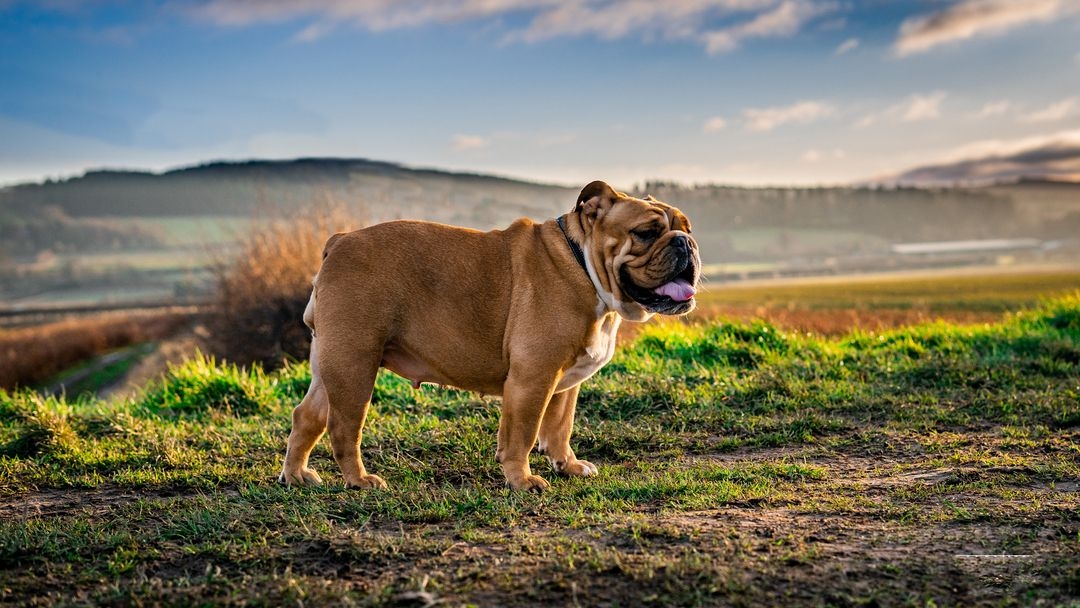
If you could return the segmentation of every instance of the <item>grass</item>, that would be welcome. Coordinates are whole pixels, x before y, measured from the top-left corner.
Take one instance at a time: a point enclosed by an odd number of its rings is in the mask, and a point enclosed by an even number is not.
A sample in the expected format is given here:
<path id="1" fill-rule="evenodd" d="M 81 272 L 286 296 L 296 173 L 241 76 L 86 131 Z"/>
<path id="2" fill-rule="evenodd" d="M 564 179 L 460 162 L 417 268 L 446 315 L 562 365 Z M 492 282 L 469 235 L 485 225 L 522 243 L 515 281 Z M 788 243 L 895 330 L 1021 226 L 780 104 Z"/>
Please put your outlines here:
<path id="1" fill-rule="evenodd" d="M 499 400 L 427 385 L 418 390 L 391 374 L 380 375 L 364 439 L 365 462 L 392 485 L 388 491 L 345 491 L 324 440 L 312 460 L 329 484 L 321 488 L 287 489 L 275 484 L 293 407 L 310 381 L 306 363 L 271 371 L 236 368 L 202 356 L 176 368 L 138 397 L 122 401 L 52 398 L 24 391 L 0 396 L 0 603 L 31 605 L 351 604 L 356 605 L 421 605 L 436 598 L 449 605 L 920 605 L 1070 605 L 1080 593 L 1080 292 L 976 327 L 939 322 L 881 332 L 857 331 L 835 338 L 783 331 L 765 322 L 664 323 L 648 326 L 582 389 L 574 444 L 578 453 L 602 467 L 595 479 L 555 479 L 540 457 L 533 469 L 555 483 L 544 495 L 508 492 L 493 457 Z"/>

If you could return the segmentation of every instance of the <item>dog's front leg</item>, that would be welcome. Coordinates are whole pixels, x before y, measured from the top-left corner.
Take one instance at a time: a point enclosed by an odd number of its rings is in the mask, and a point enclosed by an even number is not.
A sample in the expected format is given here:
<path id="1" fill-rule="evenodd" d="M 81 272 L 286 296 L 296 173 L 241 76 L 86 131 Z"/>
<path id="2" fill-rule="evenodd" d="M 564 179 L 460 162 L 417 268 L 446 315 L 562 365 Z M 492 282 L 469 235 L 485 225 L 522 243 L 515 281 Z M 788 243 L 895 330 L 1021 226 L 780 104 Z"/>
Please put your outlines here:
<path id="1" fill-rule="evenodd" d="M 536 442 L 542 417 L 554 390 L 554 378 L 538 381 L 535 373 L 517 370 L 513 366 L 504 385 L 503 400 L 498 437 L 497 459 L 501 464 L 508 484 L 515 490 L 530 490 L 541 491 L 550 485 L 543 478 L 530 474 L 529 455 Z"/>
<path id="2" fill-rule="evenodd" d="M 596 475 L 598 471 L 597 467 L 588 461 L 577 459 L 570 445 L 570 439 L 573 429 L 575 409 L 579 391 L 579 385 L 552 396 L 543 416 L 539 434 L 539 452 L 546 455 L 557 473 L 569 476 L 587 476 Z"/>

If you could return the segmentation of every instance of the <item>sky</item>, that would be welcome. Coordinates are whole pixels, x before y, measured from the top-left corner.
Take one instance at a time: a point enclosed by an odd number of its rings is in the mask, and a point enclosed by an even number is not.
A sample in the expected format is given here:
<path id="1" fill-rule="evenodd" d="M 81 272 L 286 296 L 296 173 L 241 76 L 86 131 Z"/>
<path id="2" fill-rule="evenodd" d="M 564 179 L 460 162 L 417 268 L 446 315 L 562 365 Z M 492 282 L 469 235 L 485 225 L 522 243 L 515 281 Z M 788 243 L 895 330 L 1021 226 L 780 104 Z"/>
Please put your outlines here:
<path id="1" fill-rule="evenodd" d="M 137 0 L 0 0 L 0 184 L 73 176 L 95 168 L 162 170 L 216 160 L 311 157 L 359 157 L 424 167 L 481 172 L 572 186 L 600 178 L 626 189 L 647 180 L 754 185 L 816 185 L 908 180 L 924 183 L 1002 179 L 1034 174 L 1080 180 L 1080 0 Z"/>

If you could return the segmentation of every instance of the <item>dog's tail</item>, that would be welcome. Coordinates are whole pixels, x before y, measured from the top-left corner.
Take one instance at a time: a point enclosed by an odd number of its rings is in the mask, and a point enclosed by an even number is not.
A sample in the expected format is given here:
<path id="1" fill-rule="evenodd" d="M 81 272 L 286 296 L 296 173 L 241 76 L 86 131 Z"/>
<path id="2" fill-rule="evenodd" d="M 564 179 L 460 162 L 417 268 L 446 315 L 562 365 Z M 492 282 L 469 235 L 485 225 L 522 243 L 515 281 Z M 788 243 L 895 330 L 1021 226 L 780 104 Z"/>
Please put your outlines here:
<path id="1" fill-rule="evenodd" d="M 312 281 L 312 292 L 303 314 L 303 321 L 311 330 L 313 339 L 316 334 L 314 319 L 314 314 L 316 298 L 316 286 L 318 278 L 318 274 L 316 274 Z M 342 237 L 346 233 L 337 233 L 328 238 L 324 246 L 322 258 L 324 261 L 328 255 L 333 244 Z"/>
<path id="2" fill-rule="evenodd" d="M 314 310 L 316 298 L 316 291 L 313 287 L 310 297 L 303 314 L 303 321 L 310 329 L 314 338 L 316 334 L 314 320 Z M 317 280 L 317 274 L 315 278 Z"/>

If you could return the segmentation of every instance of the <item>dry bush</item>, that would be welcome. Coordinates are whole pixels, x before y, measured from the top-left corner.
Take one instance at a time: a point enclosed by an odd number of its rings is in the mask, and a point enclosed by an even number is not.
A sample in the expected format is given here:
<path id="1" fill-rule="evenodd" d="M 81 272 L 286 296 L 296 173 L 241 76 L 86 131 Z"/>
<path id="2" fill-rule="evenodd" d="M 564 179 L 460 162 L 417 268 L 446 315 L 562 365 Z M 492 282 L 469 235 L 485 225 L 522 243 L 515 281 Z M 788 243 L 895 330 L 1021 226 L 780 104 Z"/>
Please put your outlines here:
<path id="1" fill-rule="evenodd" d="M 319 267 L 325 242 L 334 233 L 358 229 L 363 223 L 362 219 L 348 213 L 342 205 L 327 201 L 304 210 L 254 222 L 247 233 L 239 236 L 237 249 L 229 262 L 218 264 L 215 271 L 217 283 L 217 308 L 208 323 L 212 336 L 211 347 L 218 357 L 240 364 L 260 363 L 269 368 L 277 368 L 286 358 L 301 359 L 307 358 L 311 335 L 303 322 L 302 316 L 312 288 L 312 280 Z"/>
<path id="2" fill-rule="evenodd" d="M 69 320 L 25 328 L 0 330 L 0 389 L 13 389 L 38 383 L 76 364 L 114 349 L 144 342 L 160 340 L 173 334 L 190 319 L 190 315 L 170 312 L 105 314 L 97 317 Z"/>

